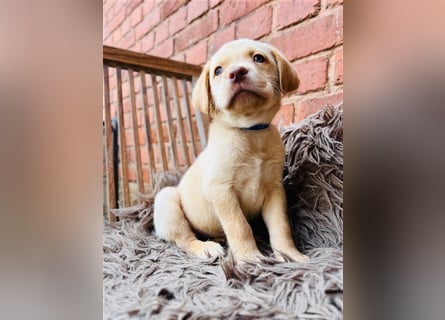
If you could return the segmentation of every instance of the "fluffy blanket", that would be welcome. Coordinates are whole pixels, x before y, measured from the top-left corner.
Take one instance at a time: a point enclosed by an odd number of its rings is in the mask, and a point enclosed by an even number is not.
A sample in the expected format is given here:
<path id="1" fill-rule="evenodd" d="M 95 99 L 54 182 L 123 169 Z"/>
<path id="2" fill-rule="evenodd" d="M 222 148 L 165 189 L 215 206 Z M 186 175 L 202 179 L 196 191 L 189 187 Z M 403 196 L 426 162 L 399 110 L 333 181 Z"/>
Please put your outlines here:
<path id="1" fill-rule="evenodd" d="M 105 223 L 103 233 L 103 298 L 104 319 L 342 319 L 343 309 L 343 190 L 343 110 L 341 105 L 335 107 L 328 107 L 298 124 L 281 130 L 282 138 L 286 148 L 286 162 L 283 182 L 287 192 L 288 212 L 294 238 L 298 248 L 310 257 L 309 263 L 286 262 L 282 263 L 268 257 L 261 263 L 235 266 L 229 252 L 225 259 L 203 261 L 188 255 L 174 245 L 157 239 L 152 231 L 152 199 L 147 198 L 141 206 L 121 210 L 116 212 L 121 218 L 119 222 L 112 224 Z M 252 223 L 260 250 L 270 256 L 267 233 L 261 220 Z M 157 188 L 178 183 L 180 174 L 159 176 Z"/>

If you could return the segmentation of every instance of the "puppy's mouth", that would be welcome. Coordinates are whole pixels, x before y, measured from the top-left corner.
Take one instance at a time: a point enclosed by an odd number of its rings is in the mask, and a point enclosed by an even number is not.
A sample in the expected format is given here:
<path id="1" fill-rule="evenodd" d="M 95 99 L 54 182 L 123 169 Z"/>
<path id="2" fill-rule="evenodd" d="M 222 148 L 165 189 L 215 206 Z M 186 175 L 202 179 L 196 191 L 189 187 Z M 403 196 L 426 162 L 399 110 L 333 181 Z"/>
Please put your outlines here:
<path id="1" fill-rule="evenodd" d="M 264 96 L 253 90 L 240 87 L 236 90 L 234 92 L 231 99 L 229 104 L 232 105 L 235 101 L 236 100 L 242 100 L 242 101 L 253 98 L 264 98 Z"/>

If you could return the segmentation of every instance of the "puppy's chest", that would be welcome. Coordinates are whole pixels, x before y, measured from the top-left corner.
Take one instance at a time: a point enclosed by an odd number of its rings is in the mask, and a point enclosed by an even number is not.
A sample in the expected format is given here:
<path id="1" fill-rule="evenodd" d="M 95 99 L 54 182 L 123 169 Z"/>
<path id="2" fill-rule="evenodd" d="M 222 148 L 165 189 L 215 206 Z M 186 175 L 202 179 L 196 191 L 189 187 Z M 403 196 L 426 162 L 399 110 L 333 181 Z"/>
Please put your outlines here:
<path id="1" fill-rule="evenodd" d="M 240 159 L 236 163 L 233 177 L 234 181 L 234 185 L 242 210 L 248 215 L 259 213 L 263 204 L 265 198 L 271 186 L 271 184 L 281 179 L 280 173 L 282 169 L 281 160 L 264 153 Z"/>

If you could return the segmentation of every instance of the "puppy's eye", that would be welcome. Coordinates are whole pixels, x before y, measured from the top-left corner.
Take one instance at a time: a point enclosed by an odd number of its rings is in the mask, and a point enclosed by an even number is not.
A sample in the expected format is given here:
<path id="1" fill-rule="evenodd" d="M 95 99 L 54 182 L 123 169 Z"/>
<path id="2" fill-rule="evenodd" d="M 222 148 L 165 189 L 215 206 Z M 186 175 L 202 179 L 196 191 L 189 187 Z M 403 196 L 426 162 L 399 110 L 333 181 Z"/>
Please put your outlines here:
<path id="1" fill-rule="evenodd" d="M 222 67 L 218 66 L 215 70 L 214 72 L 215 76 L 217 76 L 221 74 L 222 72 Z"/>
<path id="2" fill-rule="evenodd" d="M 258 63 L 262 63 L 265 62 L 265 59 L 263 55 L 259 54 L 255 54 L 253 57 L 254 62 Z"/>

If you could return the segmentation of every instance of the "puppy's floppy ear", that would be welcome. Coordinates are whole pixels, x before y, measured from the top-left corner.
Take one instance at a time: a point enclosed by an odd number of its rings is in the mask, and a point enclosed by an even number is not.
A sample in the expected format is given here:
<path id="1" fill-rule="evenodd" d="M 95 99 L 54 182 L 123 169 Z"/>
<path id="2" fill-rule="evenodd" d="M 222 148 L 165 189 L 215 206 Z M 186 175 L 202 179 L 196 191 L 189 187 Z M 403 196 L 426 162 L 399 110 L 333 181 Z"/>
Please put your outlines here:
<path id="1" fill-rule="evenodd" d="M 274 57 L 277 64 L 279 75 L 280 87 L 283 93 L 288 93 L 293 91 L 297 89 L 299 85 L 299 80 L 297 74 L 295 70 L 291 64 L 283 54 L 275 48 L 271 46 L 271 52 Z"/>
<path id="2" fill-rule="evenodd" d="M 207 62 L 202 71 L 194 87 L 192 97 L 192 102 L 194 107 L 202 113 L 209 114 L 213 106 L 213 101 L 211 93 L 210 84 L 209 74 L 210 68 L 210 62 Z"/>

